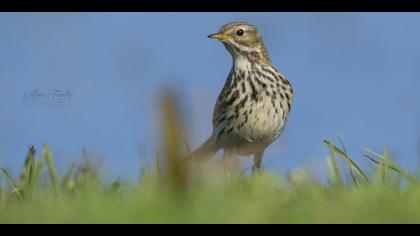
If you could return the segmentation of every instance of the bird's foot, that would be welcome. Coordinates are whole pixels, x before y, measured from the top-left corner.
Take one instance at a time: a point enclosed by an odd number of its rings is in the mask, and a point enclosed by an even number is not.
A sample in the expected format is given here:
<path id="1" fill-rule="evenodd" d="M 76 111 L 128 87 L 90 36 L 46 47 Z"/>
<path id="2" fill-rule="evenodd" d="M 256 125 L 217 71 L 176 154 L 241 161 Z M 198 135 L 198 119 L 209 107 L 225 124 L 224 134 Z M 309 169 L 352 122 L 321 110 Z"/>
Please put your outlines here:
<path id="1" fill-rule="evenodd" d="M 257 166 L 255 164 L 252 168 L 252 175 L 255 176 L 258 174 L 258 175 L 263 176 L 265 175 L 265 172 L 261 166 Z"/>

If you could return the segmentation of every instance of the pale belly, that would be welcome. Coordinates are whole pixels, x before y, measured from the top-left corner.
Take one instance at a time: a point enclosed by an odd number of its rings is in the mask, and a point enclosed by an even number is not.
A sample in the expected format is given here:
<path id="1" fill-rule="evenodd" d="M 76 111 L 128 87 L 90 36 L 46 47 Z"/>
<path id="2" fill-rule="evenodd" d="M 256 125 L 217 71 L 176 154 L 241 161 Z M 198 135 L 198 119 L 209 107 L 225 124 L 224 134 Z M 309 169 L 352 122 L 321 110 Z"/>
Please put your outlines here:
<path id="1" fill-rule="evenodd" d="M 222 123 L 217 127 L 215 127 L 215 132 L 225 131 L 220 135 L 219 134 L 218 142 L 222 148 L 231 150 L 235 152 L 239 155 L 251 155 L 263 150 L 275 140 L 279 136 L 283 129 L 287 119 L 287 115 L 280 104 L 281 101 L 273 102 L 268 98 L 263 98 L 258 101 L 251 101 L 248 108 L 244 108 L 239 111 L 239 116 Z M 229 110 L 225 111 L 229 114 L 235 114 L 233 108 L 232 111 Z"/>

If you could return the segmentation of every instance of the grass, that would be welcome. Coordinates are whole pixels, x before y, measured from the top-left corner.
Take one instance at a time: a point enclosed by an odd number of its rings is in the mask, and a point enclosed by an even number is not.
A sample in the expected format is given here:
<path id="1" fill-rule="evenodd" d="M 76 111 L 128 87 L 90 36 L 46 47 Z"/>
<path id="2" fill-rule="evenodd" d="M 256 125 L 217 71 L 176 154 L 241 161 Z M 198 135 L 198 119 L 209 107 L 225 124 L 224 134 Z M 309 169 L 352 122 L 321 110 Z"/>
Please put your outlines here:
<path id="1" fill-rule="evenodd" d="M 39 155 L 35 147 L 30 147 L 19 178 L 14 180 L 6 169 L 0 168 L 0 223 L 420 223 L 420 185 L 417 177 L 407 172 L 391 159 L 387 150 L 377 152 L 366 148 L 364 157 L 371 162 L 372 167 L 370 171 L 363 170 L 348 153 L 341 138 L 338 146 L 329 140 L 324 140 L 327 153 L 326 162 L 330 170 L 327 184 L 318 180 L 307 171 L 296 171 L 287 177 L 268 175 L 243 175 L 239 173 L 228 178 L 224 174 L 223 168 L 218 162 L 199 163 L 181 158 L 181 146 L 187 144 L 180 134 L 179 120 L 167 118 L 179 117 L 171 97 L 167 95 L 162 104 L 162 134 L 164 146 L 162 150 L 157 150 L 152 164 L 143 167 L 139 183 L 133 184 L 114 181 L 105 183 L 99 172 L 93 168 L 86 153 L 84 164 L 72 163 L 66 172 L 60 174 L 55 168 L 53 151 L 45 143 Z"/>
<path id="2" fill-rule="evenodd" d="M 211 163 L 195 165 L 195 170 L 185 167 L 182 174 L 173 174 L 181 167 L 164 166 L 157 153 L 153 166 L 143 167 L 141 180 L 137 185 L 124 184 L 116 181 L 106 184 L 99 178 L 97 172 L 84 164 L 77 166 L 73 163 L 67 172 L 60 178 L 56 173 L 51 150 L 45 144 L 41 157 L 34 158 L 35 149 L 31 146 L 19 180 L 14 180 L 5 169 L 1 168 L 4 183 L 0 189 L 0 223 L 230 223 L 420 223 L 420 187 L 416 178 L 405 171 L 390 159 L 386 151 L 381 154 L 367 149 L 366 156 L 375 168 L 370 174 L 364 173 L 342 148 L 337 147 L 329 141 L 324 141 L 330 150 L 330 170 L 329 183 L 321 183 L 305 172 L 297 172 L 286 178 L 275 176 L 236 176 L 225 178 L 221 167 Z M 338 167 L 340 160 L 344 162 L 353 173 L 351 179 L 347 181 Z"/>

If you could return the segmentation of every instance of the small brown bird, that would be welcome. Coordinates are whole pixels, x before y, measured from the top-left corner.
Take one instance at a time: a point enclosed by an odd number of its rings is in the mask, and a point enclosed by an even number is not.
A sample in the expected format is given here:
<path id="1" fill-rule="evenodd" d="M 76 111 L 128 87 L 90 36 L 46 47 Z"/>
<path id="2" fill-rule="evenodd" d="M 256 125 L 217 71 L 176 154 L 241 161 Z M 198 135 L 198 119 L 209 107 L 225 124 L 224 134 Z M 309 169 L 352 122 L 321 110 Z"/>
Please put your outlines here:
<path id="1" fill-rule="evenodd" d="M 222 26 L 218 33 L 209 35 L 209 38 L 219 39 L 230 53 L 233 59 L 233 64 L 224 87 L 217 100 L 213 114 L 213 132 L 206 142 L 193 152 L 191 156 L 203 159 L 210 158 L 220 149 L 224 149 L 224 160 L 227 161 L 237 155 L 243 156 L 254 155 L 254 170 L 261 170 L 261 163 L 265 149 L 282 133 L 286 123 L 291 109 L 293 89 L 288 80 L 273 67 L 259 32 L 253 25 L 243 22 L 234 22 Z"/>

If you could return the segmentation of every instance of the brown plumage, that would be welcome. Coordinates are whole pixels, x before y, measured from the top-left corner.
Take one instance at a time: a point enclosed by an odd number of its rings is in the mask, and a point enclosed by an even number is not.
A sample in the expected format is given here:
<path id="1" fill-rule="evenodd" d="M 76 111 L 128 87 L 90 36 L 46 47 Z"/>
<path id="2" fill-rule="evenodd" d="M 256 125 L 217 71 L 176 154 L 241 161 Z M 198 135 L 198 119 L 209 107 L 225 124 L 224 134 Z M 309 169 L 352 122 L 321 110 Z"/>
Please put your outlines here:
<path id="1" fill-rule="evenodd" d="M 195 157 L 202 159 L 210 158 L 220 149 L 224 149 L 224 158 L 229 159 L 236 155 L 255 155 L 255 169 L 260 169 L 264 151 L 283 131 L 291 108 L 293 92 L 290 82 L 274 68 L 260 34 L 254 26 L 245 22 L 234 22 L 222 26 L 218 33 L 209 35 L 209 38 L 219 39 L 230 53 L 233 59 L 233 65 L 226 82 L 217 100 L 213 113 L 213 132 L 206 142 L 191 154 Z"/>

